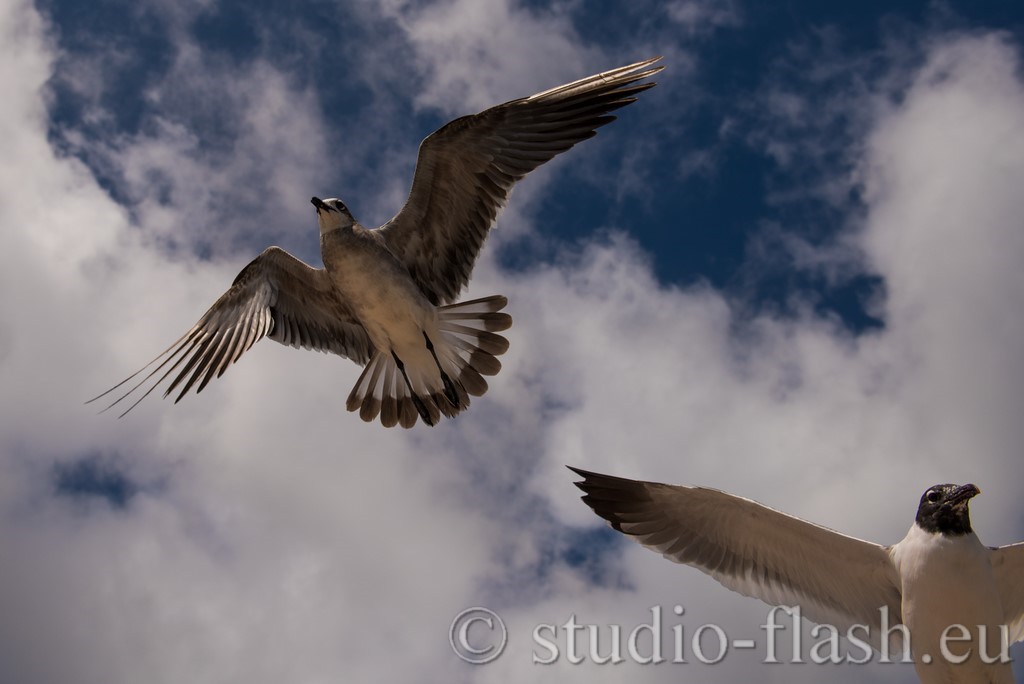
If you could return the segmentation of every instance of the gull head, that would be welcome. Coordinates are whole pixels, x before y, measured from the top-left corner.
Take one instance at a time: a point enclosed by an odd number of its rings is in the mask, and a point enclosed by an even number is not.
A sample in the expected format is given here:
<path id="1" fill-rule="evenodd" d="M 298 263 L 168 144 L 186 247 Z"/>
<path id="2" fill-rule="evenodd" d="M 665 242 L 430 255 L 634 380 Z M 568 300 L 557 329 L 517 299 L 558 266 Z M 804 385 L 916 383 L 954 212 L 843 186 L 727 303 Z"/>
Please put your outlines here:
<path id="1" fill-rule="evenodd" d="M 316 210 L 321 234 L 344 228 L 350 228 L 355 222 L 350 212 L 341 200 L 334 198 L 323 200 L 314 196 L 311 201 Z"/>
<path id="2" fill-rule="evenodd" d="M 952 484 L 940 484 L 929 488 L 921 497 L 915 522 L 927 532 L 953 536 L 968 534 L 972 531 L 970 523 L 969 500 L 980 493 L 980 489 L 973 484 L 958 485 Z"/>

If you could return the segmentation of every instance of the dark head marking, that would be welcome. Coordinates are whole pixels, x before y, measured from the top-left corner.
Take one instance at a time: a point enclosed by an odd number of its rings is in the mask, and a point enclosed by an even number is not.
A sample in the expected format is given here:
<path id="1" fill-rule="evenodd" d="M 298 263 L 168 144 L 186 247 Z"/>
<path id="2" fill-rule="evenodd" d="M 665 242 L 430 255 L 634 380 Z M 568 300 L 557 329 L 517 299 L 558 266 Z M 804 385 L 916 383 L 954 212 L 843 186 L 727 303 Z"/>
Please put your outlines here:
<path id="1" fill-rule="evenodd" d="M 930 488 L 922 495 L 916 517 L 916 523 L 927 532 L 954 536 L 968 534 L 972 531 L 968 506 L 970 499 L 980 493 L 979 488 L 972 484 L 961 485 L 941 484 Z"/>

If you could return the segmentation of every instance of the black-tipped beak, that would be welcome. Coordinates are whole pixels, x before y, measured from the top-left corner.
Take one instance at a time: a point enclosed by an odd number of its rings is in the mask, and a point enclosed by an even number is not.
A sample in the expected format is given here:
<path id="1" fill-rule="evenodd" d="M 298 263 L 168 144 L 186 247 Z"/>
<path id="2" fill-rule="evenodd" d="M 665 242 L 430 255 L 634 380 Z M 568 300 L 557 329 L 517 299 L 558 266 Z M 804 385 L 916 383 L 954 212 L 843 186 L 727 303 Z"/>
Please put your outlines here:
<path id="1" fill-rule="evenodd" d="M 955 504 L 965 503 L 975 496 L 981 493 L 981 491 L 975 484 L 965 484 L 956 489 L 950 498 L 951 502 Z"/>
<path id="2" fill-rule="evenodd" d="M 315 196 L 311 198 L 311 202 L 318 211 L 328 209 L 324 202 L 319 198 Z"/>

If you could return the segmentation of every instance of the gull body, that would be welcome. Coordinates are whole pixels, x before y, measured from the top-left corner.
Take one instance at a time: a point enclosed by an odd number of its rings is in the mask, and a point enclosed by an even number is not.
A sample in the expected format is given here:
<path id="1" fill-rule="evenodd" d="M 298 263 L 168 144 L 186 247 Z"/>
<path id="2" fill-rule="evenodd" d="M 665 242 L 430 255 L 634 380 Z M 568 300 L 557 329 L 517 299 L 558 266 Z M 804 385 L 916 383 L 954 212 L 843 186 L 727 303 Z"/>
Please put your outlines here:
<path id="1" fill-rule="evenodd" d="M 730 589 L 773 605 L 800 606 L 804 618 L 835 626 L 842 634 L 855 625 L 866 625 L 868 641 L 875 649 L 887 648 L 890 659 L 899 660 L 905 646 L 901 628 L 882 630 L 904 624 L 909 635 L 909 648 L 919 679 L 925 684 L 1013 684 L 1013 676 L 1002 641 L 1004 631 L 1009 644 L 1024 639 L 1024 542 L 992 549 L 983 545 L 970 526 L 968 501 L 980 491 L 973 485 L 934 485 L 921 496 L 915 521 L 904 538 L 892 547 L 852 538 L 742 498 L 712 489 L 632 480 L 571 468 L 584 479 L 577 483 L 585 502 L 616 529 L 675 562 L 687 564 L 705 572 Z M 883 624 L 881 608 L 888 616 Z"/>
<path id="2" fill-rule="evenodd" d="M 322 270 L 311 267 L 276 246 L 267 249 L 240 272 L 230 287 L 186 334 L 145 367 L 92 401 L 128 385 L 107 409 L 140 392 L 122 416 L 168 378 L 164 397 L 177 390 L 176 403 L 193 388 L 199 393 L 213 377 L 218 377 L 263 336 L 287 345 L 338 354 L 365 366 L 345 405 L 368 422 L 380 418 L 382 425 L 410 427 L 419 419 L 431 426 L 468 408 L 471 396 L 480 396 L 488 389 L 484 376 L 494 376 L 502 367 L 496 357 L 508 350 L 508 339 L 498 334 L 512 325 L 501 295 L 455 302 L 468 281 L 482 244 L 515 183 L 535 168 L 586 139 L 616 118 L 609 113 L 630 104 L 654 82 L 637 83 L 661 70 L 656 57 L 598 74 L 453 120 L 422 141 L 410 193 L 405 205 L 389 222 L 371 230 L 359 224 L 341 200 L 314 198 L 321 238 Z"/>
<path id="3" fill-rule="evenodd" d="M 916 520 L 902 541 L 891 547 L 890 554 L 900 580 L 902 617 L 911 635 L 911 649 L 918 677 L 926 684 L 946 682 L 952 684 L 969 683 L 1014 684 L 1011 665 L 999 659 L 1003 652 L 1002 633 L 1006 620 L 1004 601 L 1000 595 L 992 561 L 994 550 L 984 545 L 972 530 L 956 534 L 926 530 Z M 964 625 L 972 638 L 961 642 L 959 628 L 950 629 L 950 625 Z M 944 632 L 946 648 L 958 662 L 952 662 L 942 653 Z M 1024 583 L 1024 575 L 1018 575 L 1017 580 Z M 977 627 L 984 626 L 983 636 Z M 966 515 L 966 498 L 963 505 Z"/>
<path id="4" fill-rule="evenodd" d="M 324 266 L 336 290 L 350 305 L 356 317 L 361 321 L 372 344 L 377 348 L 394 350 L 399 357 L 404 358 L 423 347 L 423 333 L 430 327 L 429 334 L 437 336 L 437 311 L 411 278 L 406 268 L 374 231 L 365 228 L 351 218 L 339 200 L 333 199 L 322 202 L 315 198 L 321 238 L 321 250 Z"/>
<path id="5" fill-rule="evenodd" d="M 316 206 L 321 237 L 321 250 L 324 266 L 336 290 L 350 305 L 356 317 L 362 322 L 371 343 L 376 349 L 390 350 L 393 359 L 401 360 L 403 371 L 407 373 L 422 369 L 433 369 L 436 365 L 430 350 L 445 339 L 440 331 L 438 310 L 415 283 L 404 264 L 397 258 L 377 232 L 364 227 L 354 220 L 342 202 L 336 199 L 322 201 L 314 197 L 312 203 Z M 455 393 L 447 398 L 450 405 L 457 406 L 460 401 L 468 402 L 468 398 L 460 398 L 449 377 L 439 377 L 442 387 Z M 420 378 L 410 378 L 411 384 Z"/>

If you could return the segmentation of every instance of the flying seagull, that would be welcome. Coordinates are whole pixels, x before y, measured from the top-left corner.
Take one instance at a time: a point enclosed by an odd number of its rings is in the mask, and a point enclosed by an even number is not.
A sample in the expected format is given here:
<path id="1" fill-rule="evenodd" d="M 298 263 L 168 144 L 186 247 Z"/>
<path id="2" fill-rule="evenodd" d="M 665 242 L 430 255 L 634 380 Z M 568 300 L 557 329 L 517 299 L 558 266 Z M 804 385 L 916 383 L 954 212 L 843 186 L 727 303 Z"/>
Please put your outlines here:
<path id="1" fill-rule="evenodd" d="M 886 609 L 888 626 L 905 623 L 918 676 L 924 684 L 1013 684 L 1010 662 L 1001 662 L 1001 625 L 1005 625 L 1009 644 L 1024 639 L 1024 542 L 997 548 L 984 547 L 971 528 L 968 503 L 980 490 L 974 485 L 936 484 L 922 494 L 914 523 L 903 540 L 888 547 L 846 536 L 745 499 L 712 489 L 631 480 L 570 468 L 585 479 L 575 484 L 584 492 L 583 501 L 615 528 L 671 560 L 698 568 L 730 589 L 773 605 L 800 606 L 802 616 L 845 630 L 865 624 L 869 643 L 878 650 L 883 636 L 881 607 Z M 974 640 L 958 640 L 964 633 L 951 629 L 946 658 L 941 646 L 942 634 L 951 625 L 964 625 Z M 902 630 L 889 630 L 889 634 L 901 648 Z M 986 643 L 980 644 L 978 624 L 985 627 Z M 970 648 L 972 653 L 963 663 L 955 664 Z M 982 663 L 982 654 L 998 662 Z"/>
<path id="2" fill-rule="evenodd" d="M 516 182 L 538 166 L 596 134 L 596 129 L 616 119 L 609 113 L 633 102 L 654 82 L 637 83 L 664 68 L 651 66 L 658 57 L 608 71 L 451 121 L 421 142 L 410 194 L 403 208 L 389 221 L 375 230 L 362 227 L 341 200 L 312 198 L 318 218 L 324 269 L 313 268 L 278 247 L 269 247 L 240 272 L 231 286 L 187 333 L 144 368 L 90 402 L 119 389 L 151 367 L 156 367 L 108 406 L 116 405 L 155 377 L 155 381 L 120 415 L 124 415 L 169 377 L 165 397 L 180 387 L 175 403 L 194 387 L 199 393 L 213 377 L 218 377 L 258 340 L 267 337 L 282 344 L 338 354 L 365 366 L 345 405 L 369 423 L 379 415 L 382 425 L 412 427 L 419 416 L 428 426 L 459 413 L 488 388 L 483 376 L 495 375 L 502 367 L 496 357 L 508 350 L 508 340 L 497 333 L 511 326 L 503 295 L 453 303 L 468 280 L 485 237 Z"/>

